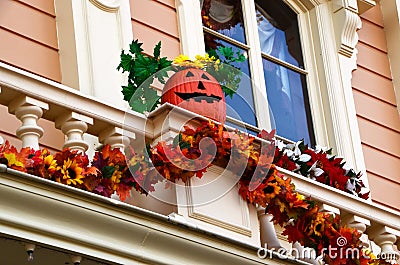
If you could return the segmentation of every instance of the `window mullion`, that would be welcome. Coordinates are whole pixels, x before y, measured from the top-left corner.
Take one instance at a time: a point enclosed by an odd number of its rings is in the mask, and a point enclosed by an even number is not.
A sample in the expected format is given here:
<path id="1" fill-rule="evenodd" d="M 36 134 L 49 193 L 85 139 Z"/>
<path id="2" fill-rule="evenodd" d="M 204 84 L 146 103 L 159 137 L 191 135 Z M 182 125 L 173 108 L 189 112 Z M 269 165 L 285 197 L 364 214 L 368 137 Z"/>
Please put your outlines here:
<path id="1" fill-rule="evenodd" d="M 255 6 L 254 1 L 243 0 L 242 3 L 244 20 L 246 32 L 247 44 L 252 48 L 248 51 L 249 59 L 248 57 L 253 89 L 254 103 L 255 107 L 255 111 L 258 122 L 258 127 L 263 128 L 269 130 L 273 129 L 271 123 L 272 125 L 269 109 L 266 91 L 262 61 L 261 52 L 258 36 L 258 30 L 256 18 Z"/>
<path id="2" fill-rule="evenodd" d="M 225 41 L 235 45 L 247 51 L 250 49 L 249 45 L 247 45 L 238 41 L 218 32 L 208 28 L 204 26 L 203 27 L 203 31 L 207 33 L 209 33 Z"/>
<path id="3" fill-rule="evenodd" d="M 263 52 L 262 51 L 262 56 L 270 61 L 271 61 L 285 67 L 294 71 L 298 73 L 300 73 L 306 75 L 308 74 L 308 71 L 291 64 L 288 63 L 284 61 L 267 54 Z"/>

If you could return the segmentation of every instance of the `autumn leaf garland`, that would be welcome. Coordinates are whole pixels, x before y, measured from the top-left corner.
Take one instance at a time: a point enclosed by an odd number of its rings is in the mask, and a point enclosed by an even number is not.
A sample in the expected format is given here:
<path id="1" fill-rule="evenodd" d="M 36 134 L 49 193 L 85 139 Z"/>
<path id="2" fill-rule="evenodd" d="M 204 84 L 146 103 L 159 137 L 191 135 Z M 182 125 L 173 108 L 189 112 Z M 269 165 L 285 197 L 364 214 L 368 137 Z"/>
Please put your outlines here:
<path id="1" fill-rule="evenodd" d="M 156 183 L 167 180 L 172 184 L 179 180 L 186 181 L 194 176 L 201 178 L 209 166 L 216 164 L 238 174 L 239 180 L 239 195 L 250 203 L 265 207 L 267 212 L 273 216 L 273 221 L 284 228 L 283 234 L 288 236 L 289 243 L 298 241 L 303 246 L 315 249 L 318 254 L 323 254 L 324 261 L 332 265 L 349 264 L 359 265 L 390 264 L 383 260 L 375 259 L 372 253 L 363 249 L 360 239 L 361 235 L 357 230 L 341 225 L 339 216 L 329 213 L 321 212 L 317 202 L 298 193 L 291 179 L 278 172 L 277 166 L 299 173 L 320 182 L 365 198 L 366 194 L 361 192 L 362 184 L 359 180 L 360 175 L 345 169 L 342 159 L 332 156 L 326 151 L 310 149 L 301 142 L 283 147 L 281 143 L 274 140 L 274 133 L 261 132 L 257 141 L 255 137 L 236 131 L 227 131 L 223 125 L 210 122 L 203 122 L 197 129 L 185 127 L 172 143 L 159 142 L 154 146 L 148 146 L 147 152 L 139 153 L 130 150 L 126 156 L 118 149 L 112 149 L 108 144 L 96 153 L 90 166 L 87 155 L 66 149 L 52 156 L 46 149 L 35 151 L 25 147 L 19 151 L 7 142 L 0 146 L 0 163 L 17 170 L 109 197 L 116 191 L 123 202 L 129 195 L 132 188 L 143 194 L 153 191 Z M 350 248 L 357 249 L 362 255 L 354 257 L 340 255 L 334 258 L 326 253 L 326 246 L 335 246 L 339 237 L 345 238 L 347 243 L 343 246 L 337 246 L 337 252 Z"/>

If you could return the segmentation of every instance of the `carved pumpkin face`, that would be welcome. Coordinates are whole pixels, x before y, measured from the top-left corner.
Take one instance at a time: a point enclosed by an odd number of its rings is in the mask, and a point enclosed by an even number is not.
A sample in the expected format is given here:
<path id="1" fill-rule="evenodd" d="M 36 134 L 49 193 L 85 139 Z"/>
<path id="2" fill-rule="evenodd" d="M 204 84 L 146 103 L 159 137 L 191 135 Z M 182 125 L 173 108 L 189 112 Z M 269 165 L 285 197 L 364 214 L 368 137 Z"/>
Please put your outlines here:
<path id="1" fill-rule="evenodd" d="M 226 116 L 226 106 L 224 94 L 218 81 L 208 73 L 200 69 L 194 68 L 188 68 L 180 71 L 171 76 L 164 86 L 161 100 L 162 104 L 167 102 L 180 107 L 191 111 L 222 123 L 225 122 Z"/>

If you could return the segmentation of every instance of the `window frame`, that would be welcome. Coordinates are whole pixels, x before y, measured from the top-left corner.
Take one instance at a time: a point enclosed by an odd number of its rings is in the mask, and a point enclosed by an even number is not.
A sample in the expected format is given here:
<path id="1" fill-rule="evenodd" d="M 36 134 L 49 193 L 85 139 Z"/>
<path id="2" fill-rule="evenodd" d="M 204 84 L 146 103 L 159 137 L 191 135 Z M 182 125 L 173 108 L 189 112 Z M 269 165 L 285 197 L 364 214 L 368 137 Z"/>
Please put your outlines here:
<path id="1" fill-rule="evenodd" d="M 253 83 L 252 91 L 254 103 L 254 109 L 257 121 L 258 129 L 265 129 L 269 130 L 273 129 L 271 123 L 271 119 L 269 111 L 264 110 L 269 109 L 263 67 L 263 54 L 260 47 L 256 17 L 256 5 L 255 1 L 242 1 L 243 16 L 246 39 L 246 44 L 239 45 L 237 41 L 231 42 L 246 50 L 248 54 L 248 59 L 251 76 Z M 321 101 L 322 97 L 318 88 L 320 84 L 315 77 L 315 72 L 309 69 L 316 69 L 316 62 L 306 55 L 306 51 L 313 49 L 309 24 L 309 17 L 305 11 L 305 7 L 302 5 L 299 6 L 299 1 L 287 0 L 282 1 L 298 15 L 298 25 L 305 70 L 300 72 L 306 76 L 308 98 L 310 102 Z M 320 114 L 325 112 L 320 108 L 323 102 L 317 102 L 317 104 L 310 104 L 311 122 L 313 127 L 315 142 L 320 145 L 327 145 L 326 129 L 325 122 L 321 121 L 325 118 Z M 230 39 L 222 35 L 214 32 L 212 34 L 224 40 Z M 203 32 L 209 33 L 211 30 L 206 27 L 202 26 Z M 256 129 L 255 127 L 245 124 L 248 129 Z M 289 65 L 284 62 L 283 66 Z M 226 118 L 230 121 L 233 121 L 228 117 Z M 290 139 L 295 141 L 301 139 Z M 290 66 L 288 69 L 292 69 Z"/>
<path id="2" fill-rule="evenodd" d="M 299 28 L 303 50 L 304 66 L 309 72 L 307 79 L 309 97 L 315 136 L 316 144 L 332 148 L 334 153 L 342 157 L 357 171 L 365 172 L 365 166 L 352 91 L 351 82 L 352 72 L 356 67 L 356 50 L 355 46 L 358 39 L 357 30 L 362 23 L 358 14 L 358 6 L 362 11 L 364 0 L 344 0 L 340 1 L 320 0 L 283 0 L 298 14 Z M 182 52 L 191 57 L 205 52 L 204 42 L 199 43 L 199 39 L 203 39 L 203 32 L 200 2 L 191 0 L 175 0 L 178 14 L 178 22 L 181 40 Z M 255 7 L 252 0 L 249 5 L 244 7 L 245 22 Z M 260 109 L 260 102 L 258 94 L 255 98 L 256 109 Z M 259 122 L 258 127 L 265 129 L 271 129 L 265 124 Z M 368 188 L 368 182 L 366 176 L 364 182 Z M 254 82 L 261 82 L 254 77 Z M 261 106 L 265 107 L 265 100 Z"/>

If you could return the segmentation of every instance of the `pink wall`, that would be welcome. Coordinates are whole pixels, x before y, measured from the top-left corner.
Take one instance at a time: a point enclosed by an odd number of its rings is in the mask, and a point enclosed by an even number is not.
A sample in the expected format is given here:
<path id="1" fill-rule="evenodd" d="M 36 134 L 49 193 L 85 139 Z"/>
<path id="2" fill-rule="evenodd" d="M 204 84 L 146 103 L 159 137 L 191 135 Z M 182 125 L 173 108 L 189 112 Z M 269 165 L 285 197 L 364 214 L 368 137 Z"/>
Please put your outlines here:
<path id="1" fill-rule="evenodd" d="M 2 121 L 0 128 L 0 135 L 4 140 L 8 140 L 10 143 L 19 149 L 21 148 L 21 141 L 16 136 L 16 130 L 20 127 L 21 123 L 14 114 L 9 114 L 6 106 L 0 105 L 0 116 Z M 51 152 L 59 151 L 62 147 L 64 143 L 64 134 L 60 130 L 56 129 L 54 123 L 43 119 L 39 119 L 38 125 L 44 129 L 44 135 L 39 141 L 41 148 L 47 148 Z"/>
<path id="2" fill-rule="evenodd" d="M 358 121 L 369 182 L 373 201 L 377 202 L 400 210 L 400 121 L 395 95 L 387 50 L 385 33 L 382 14 L 379 4 L 362 15 L 362 29 L 358 31 L 359 36 L 357 64 L 358 68 L 353 74 L 352 85 Z"/>
<path id="3" fill-rule="evenodd" d="M 32 0 L 0 0 L 0 7 L 1 12 L 0 19 L 0 61 L 23 69 L 45 77 L 55 81 L 60 82 L 61 78 L 56 27 L 56 23 L 54 7 L 54 1 Z"/>
<path id="4" fill-rule="evenodd" d="M 146 53 L 151 54 L 155 45 L 160 41 L 162 42 L 162 51 L 161 49 L 162 56 L 165 56 L 171 59 L 180 54 L 180 46 L 178 29 L 177 16 L 175 6 L 175 1 L 171 0 L 130 0 L 132 28 L 134 39 L 139 39 L 140 42 L 144 43 L 143 47 Z"/>

